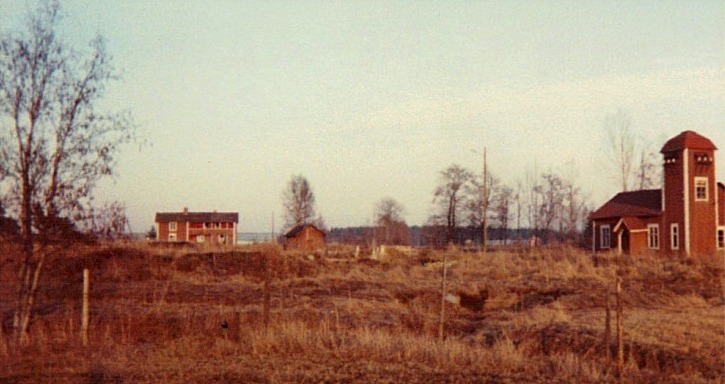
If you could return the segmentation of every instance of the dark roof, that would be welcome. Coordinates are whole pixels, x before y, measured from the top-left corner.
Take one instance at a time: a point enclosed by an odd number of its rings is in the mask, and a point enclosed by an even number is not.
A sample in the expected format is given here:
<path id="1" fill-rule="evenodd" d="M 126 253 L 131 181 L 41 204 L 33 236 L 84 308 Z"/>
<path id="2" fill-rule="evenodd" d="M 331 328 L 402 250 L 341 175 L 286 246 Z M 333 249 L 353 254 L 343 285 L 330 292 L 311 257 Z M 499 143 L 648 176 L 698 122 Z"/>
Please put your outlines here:
<path id="1" fill-rule="evenodd" d="M 661 214 L 661 204 L 662 202 L 661 189 L 654 189 L 650 190 L 643 190 L 619 193 L 590 215 L 590 219 L 599 219 L 623 217 L 627 216 L 631 217 L 652 216 Z"/>
<path id="2" fill-rule="evenodd" d="M 709 139 L 693 131 L 683 131 L 683 132 L 667 141 L 660 151 L 662 153 L 681 150 L 687 148 L 691 149 L 714 150 L 718 148 Z"/>
<path id="3" fill-rule="evenodd" d="M 160 212 L 162 213 L 156 212 L 155 222 L 231 222 L 238 223 L 238 213 L 234 212 Z"/>
<path id="4" fill-rule="evenodd" d="M 297 236 L 298 234 L 304 230 L 304 228 L 308 227 L 308 226 L 313 228 L 319 232 L 324 236 L 326 236 L 326 234 L 322 231 L 313 225 L 311 224 L 302 224 L 304 225 L 300 225 L 296 226 L 284 235 L 288 238 Z"/>

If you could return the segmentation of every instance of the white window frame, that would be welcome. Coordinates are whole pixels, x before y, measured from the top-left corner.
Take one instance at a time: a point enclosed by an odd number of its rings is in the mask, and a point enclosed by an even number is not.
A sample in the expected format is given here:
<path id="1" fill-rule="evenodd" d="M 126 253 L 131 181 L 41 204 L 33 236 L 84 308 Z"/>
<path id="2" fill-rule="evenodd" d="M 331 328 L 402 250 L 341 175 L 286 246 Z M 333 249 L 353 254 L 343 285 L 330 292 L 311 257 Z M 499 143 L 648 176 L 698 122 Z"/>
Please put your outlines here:
<path id="1" fill-rule="evenodd" d="M 600 249 L 610 249 L 611 247 L 611 226 L 608 224 L 604 225 L 600 225 Z M 606 235 L 605 237 L 605 233 L 606 231 Z"/>
<path id="2" fill-rule="evenodd" d="M 168 241 L 172 242 L 173 241 L 177 241 L 177 238 L 176 233 L 170 233 L 168 236 Z"/>
<path id="3" fill-rule="evenodd" d="M 169 232 L 176 232 L 177 230 L 177 222 L 175 221 L 171 221 L 173 222 L 169 222 Z"/>
<path id="4" fill-rule="evenodd" d="M 200 234 L 196 236 L 196 242 L 199 243 L 204 243 L 205 241 L 205 236 L 201 234 Z"/>
<path id="5" fill-rule="evenodd" d="M 670 246 L 672 250 L 679 250 L 680 241 L 680 237 L 679 224 L 677 223 L 671 223 L 670 226 Z"/>
<path id="6" fill-rule="evenodd" d="M 709 201 L 709 182 L 708 177 L 694 177 L 694 187 L 695 201 L 701 202 L 705 202 Z M 704 183 L 704 197 L 700 197 L 698 193 L 699 185 Z"/>
<path id="7" fill-rule="evenodd" d="M 658 224 L 647 224 L 648 242 L 648 248 L 653 249 L 659 249 L 660 245 L 659 226 Z"/>

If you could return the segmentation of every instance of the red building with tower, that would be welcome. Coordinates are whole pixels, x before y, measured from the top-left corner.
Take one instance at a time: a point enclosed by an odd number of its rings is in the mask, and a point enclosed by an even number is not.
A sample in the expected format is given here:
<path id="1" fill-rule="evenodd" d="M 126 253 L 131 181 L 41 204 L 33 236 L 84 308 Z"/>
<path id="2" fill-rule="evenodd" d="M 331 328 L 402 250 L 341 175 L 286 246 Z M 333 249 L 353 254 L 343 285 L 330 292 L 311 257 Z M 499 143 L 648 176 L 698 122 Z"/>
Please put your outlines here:
<path id="1" fill-rule="evenodd" d="M 645 190 L 619 193 L 589 216 L 592 223 L 592 251 L 615 251 L 619 253 L 636 254 L 654 253 L 668 255 L 699 256 L 725 252 L 725 185 L 716 181 L 715 146 L 711 140 L 692 131 L 684 131 L 666 142 L 661 151 L 663 158 L 663 185 L 661 189 Z"/>

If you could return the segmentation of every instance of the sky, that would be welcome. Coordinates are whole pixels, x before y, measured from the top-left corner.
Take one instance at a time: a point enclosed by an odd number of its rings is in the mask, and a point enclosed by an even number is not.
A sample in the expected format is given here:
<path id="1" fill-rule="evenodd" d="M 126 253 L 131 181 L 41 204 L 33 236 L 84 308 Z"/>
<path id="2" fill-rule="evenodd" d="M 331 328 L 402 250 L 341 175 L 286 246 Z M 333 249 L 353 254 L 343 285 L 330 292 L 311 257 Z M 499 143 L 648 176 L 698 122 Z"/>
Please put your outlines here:
<path id="1" fill-rule="evenodd" d="M 721 1 L 363 1 L 119 0 L 99 1 L 61 0 L 64 17 L 59 31 L 64 40 L 82 51 L 98 32 L 105 37 L 121 80 L 112 83 L 99 108 L 131 111 L 138 126 L 138 135 L 147 143 L 124 146 L 118 158 L 116 178 L 104 182 L 96 192 L 96 201 L 124 201 L 133 231 L 145 231 L 153 225 L 155 211 L 234 211 L 240 214 L 240 232 L 263 232 L 282 226 L 282 192 L 293 174 L 307 177 L 316 196 L 316 208 L 329 228 L 373 224 L 374 203 L 389 196 L 403 204 L 408 225 L 422 225 L 433 211 L 432 198 L 442 170 L 455 163 L 480 173 L 484 146 L 489 171 L 512 187 L 529 173 L 558 172 L 582 187 L 595 209 L 618 191 L 604 123 L 607 115 L 623 110 L 629 115 L 640 146 L 656 154 L 667 139 L 689 129 L 710 138 L 721 150 L 716 158 L 718 180 L 725 181 L 725 2 Z M 34 0 L 0 0 L 0 33 L 19 29 Z"/>

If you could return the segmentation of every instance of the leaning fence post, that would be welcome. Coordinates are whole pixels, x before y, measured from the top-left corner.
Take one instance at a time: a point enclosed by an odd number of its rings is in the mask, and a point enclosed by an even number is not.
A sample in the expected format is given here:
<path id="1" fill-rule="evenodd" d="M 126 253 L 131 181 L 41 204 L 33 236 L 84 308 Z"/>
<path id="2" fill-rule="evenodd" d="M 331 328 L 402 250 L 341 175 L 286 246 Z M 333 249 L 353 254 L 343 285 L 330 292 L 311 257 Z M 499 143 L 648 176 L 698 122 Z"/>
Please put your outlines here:
<path id="1" fill-rule="evenodd" d="M 82 312 L 81 333 L 81 337 L 83 346 L 87 346 L 88 344 L 89 311 L 89 271 L 87 268 L 83 270 L 83 301 Z"/>

